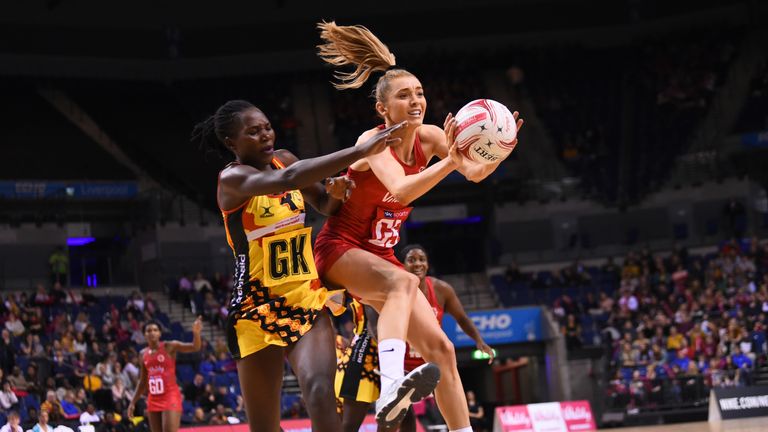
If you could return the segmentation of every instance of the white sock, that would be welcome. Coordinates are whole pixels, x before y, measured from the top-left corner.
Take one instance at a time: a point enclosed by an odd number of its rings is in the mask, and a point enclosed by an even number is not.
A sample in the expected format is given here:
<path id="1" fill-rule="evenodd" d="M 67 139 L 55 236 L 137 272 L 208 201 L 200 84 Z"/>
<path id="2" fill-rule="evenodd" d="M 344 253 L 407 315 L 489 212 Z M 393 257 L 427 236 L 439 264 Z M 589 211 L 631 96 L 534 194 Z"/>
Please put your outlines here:
<path id="1" fill-rule="evenodd" d="M 385 394 L 396 380 L 404 376 L 404 371 L 405 341 L 398 339 L 386 339 L 378 342 L 379 365 L 381 385 L 381 395 Z"/>
<path id="2" fill-rule="evenodd" d="M 470 427 L 464 427 L 466 428 L 462 428 L 454 430 L 450 430 L 449 432 L 473 432 L 473 429 Z"/>

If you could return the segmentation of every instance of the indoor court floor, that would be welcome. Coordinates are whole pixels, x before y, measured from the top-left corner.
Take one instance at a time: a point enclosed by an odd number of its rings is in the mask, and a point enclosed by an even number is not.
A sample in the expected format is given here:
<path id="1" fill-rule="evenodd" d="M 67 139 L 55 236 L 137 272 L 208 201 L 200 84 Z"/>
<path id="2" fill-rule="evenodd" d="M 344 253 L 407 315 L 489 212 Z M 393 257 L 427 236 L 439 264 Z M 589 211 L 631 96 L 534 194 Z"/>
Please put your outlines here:
<path id="1" fill-rule="evenodd" d="M 604 429 L 620 432 L 768 432 L 768 417 L 731 420 L 726 420 L 718 422 L 702 422 L 662 425 L 624 428 Z"/>

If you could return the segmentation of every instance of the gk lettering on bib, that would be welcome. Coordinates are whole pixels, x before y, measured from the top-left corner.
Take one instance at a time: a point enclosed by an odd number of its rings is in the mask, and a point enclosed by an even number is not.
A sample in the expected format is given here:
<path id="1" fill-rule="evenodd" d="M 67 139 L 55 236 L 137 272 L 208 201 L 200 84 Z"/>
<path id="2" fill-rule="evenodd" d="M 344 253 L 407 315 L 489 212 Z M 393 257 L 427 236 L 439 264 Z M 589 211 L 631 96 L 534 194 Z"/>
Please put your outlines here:
<path id="1" fill-rule="evenodd" d="M 400 236 L 399 231 L 402 224 L 407 218 L 413 207 L 396 210 L 391 210 L 378 207 L 376 217 L 372 223 L 372 229 L 371 238 L 369 242 L 374 245 L 387 248 L 392 248 L 399 242 Z"/>
<path id="2" fill-rule="evenodd" d="M 311 226 L 301 229 L 263 238 L 262 243 L 264 258 L 264 277 L 261 285 L 268 287 L 296 281 L 303 281 L 317 279 L 318 275 L 315 264 L 311 244 Z"/>

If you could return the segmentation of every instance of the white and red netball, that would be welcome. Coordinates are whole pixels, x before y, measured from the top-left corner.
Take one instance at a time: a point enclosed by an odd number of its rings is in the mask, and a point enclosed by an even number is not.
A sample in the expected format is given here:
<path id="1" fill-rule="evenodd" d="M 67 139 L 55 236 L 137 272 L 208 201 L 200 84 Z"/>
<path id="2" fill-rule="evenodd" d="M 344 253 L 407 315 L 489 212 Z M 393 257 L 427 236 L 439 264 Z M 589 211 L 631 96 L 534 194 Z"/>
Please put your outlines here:
<path id="1" fill-rule="evenodd" d="M 488 99 L 478 99 L 467 104 L 458 111 L 455 117 L 457 123 L 455 138 L 459 152 L 469 159 L 481 163 L 490 164 L 506 158 L 512 151 L 516 144 L 515 140 L 517 132 L 516 123 L 512 113 L 501 103 Z"/>

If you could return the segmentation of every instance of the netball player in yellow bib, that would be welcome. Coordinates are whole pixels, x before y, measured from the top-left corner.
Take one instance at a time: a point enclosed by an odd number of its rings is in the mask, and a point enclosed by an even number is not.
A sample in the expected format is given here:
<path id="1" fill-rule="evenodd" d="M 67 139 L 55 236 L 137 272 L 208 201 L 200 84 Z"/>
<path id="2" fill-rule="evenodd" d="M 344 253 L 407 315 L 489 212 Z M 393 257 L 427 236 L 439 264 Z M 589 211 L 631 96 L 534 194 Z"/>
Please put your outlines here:
<path id="1" fill-rule="evenodd" d="M 330 214 L 337 209 L 353 185 L 342 177 L 322 185 L 319 181 L 342 170 L 360 158 L 377 153 L 400 140 L 390 138 L 390 133 L 404 125 L 400 124 L 384 130 L 360 146 L 353 146 L 325 156 L 300 161 L 289 151 L 274 149 L 275 134 L 266 116 L 256 107 L 246 101 L 229 101 L 218 109 L 215 114 L 195 127 L 192 138 L 204 147 L 223 150 L 236 158 L 220 172 L 216 199 L 223 215 L 228 243 L 232 249 L 235 262 L 234 285 L 226 330 L 229 350 L 237 361 L 238 373 L 251 431 L 279 432 L 283 358 L 287 357 L 298 379 L 314 430 L 335 432 L 341 430 L 340 417 L 327 414 L 336 410 L 333 389 L 335 366 L 334 331 L 324 306 L 331 296 L 318 279 L 311 246 L 311 228 L 304 227 L 305 199 L 321 213 Z"/>

